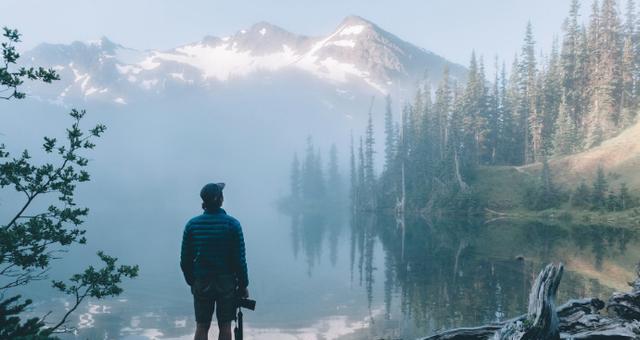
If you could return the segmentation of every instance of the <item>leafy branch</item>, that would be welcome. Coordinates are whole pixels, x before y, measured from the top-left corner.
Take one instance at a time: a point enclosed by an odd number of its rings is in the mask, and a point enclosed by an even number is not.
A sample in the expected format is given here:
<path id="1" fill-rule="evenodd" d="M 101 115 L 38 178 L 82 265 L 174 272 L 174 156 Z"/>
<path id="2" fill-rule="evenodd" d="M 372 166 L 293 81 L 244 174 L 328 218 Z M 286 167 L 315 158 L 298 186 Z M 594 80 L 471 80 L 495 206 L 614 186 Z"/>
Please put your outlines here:
<path id="1" fill-rule="evenodd" d="M 65 142 L 59 143 L 56 138 L 45 137 L 42 146 L 45 158 L 56 158 L 57 162 L 40 164 L 34 163 L 30 151 L 24 150 L 19 156 L 13 157 L 4 144 L 0 143 L 0 189 L 12 189 L 24 198 L 24 202 L 18 206 L 17 212 L 8 218 L 6 224 L 0 224 L 0 339 L 54 339 L 51 334 L 66 331 L 61 328 L 72 314 L 86 298 L 102 298 L 120 295 L 123 290 L 119 285 L 124 278 L 135 278 L 138 274 L 138 266 L 116 265 L 117 259 L 101 252 L 97 253 L 104 266 L 100 268 L 90 266 L 81 273 L 73 275 L 68 282 L 53 281 L 53 287 L 65 294 L 71 295 L 74 300 L 73 306 L 63 316 L 61 320 L 50 327 L 46 327 L 45 319 L 51 312 L 40 318 L 31 318 L 23 322 L 21 316 L 32 303 L 31 299 L 21 300 L 21 295 L 5 298 L 5 292 L 9 289 L 28 284 L 35 280 L 46 279 L 52 260 L 74 243 L 86 244 L 85 231 L 81 227 L 89 210 L 84 207 L 78 207 L 74 199 L 76 184 L 90 181 L 90 175 L 85 169 L 90 161 L 82 153 L 95 148 L 94 139 L 100 137 L 107 129 L 100 123 L 89 129 L 82 129 L 80 123 L 87 112 L 73 109 L 69 114 L 73 121 L 71 127 L 67 129 Z M 4 28 L 4 36 L 8 41 L 1 44 L 2 56 L 0 63 L 0 99 L 24 99 L 26 94 L 18 89 L 26 80 L 39 80 L 46 83 L 60 79 L 53 69 L 19 67 L 15 66 L 20 56 L 13 45 L 20 41 L 20 34 L 15 30 Z M 35 202 L 45 201 L 51 194 L 57 197 L 44 211 L 30 212 Z"/>
<path id="2" fill-rule="evenodd" d="M 87 297 L 100 298 L 118 296 L 124 290 L 117 284 L 121 283 L 123 277 L 130 278 L 137 277 L 139 269 L 137 265 L 133 266 L 123 265 L 116 267 L 117 258 L 112 257 L 107 255 L 102 252 L 98 252 L 98 255 L 105 266 L 97 271 L 93 266 L 89 266 L 83 273 L 73 275 L 70 280 L 71 284 L 60 281 L 53 281 L 53 287 L 66 294 L 71 296 L 75 299 L 72 306 L 57 324 L 47 329 L 49 333 L 54 332 L 64 325 L 68 318 Z"/>
<path id="3" fill-rule="evenodd" d="M 18 90 L 18 87 L 24 83 L 24 79 L 33 80 L 38 80 L 47 83 L 60 79 L 56 71 L 52 69 L 47 69 L 40 67 L 19 67 L 15 70 L 12 70 L 20 56 L 15 47 L 15 43 L 21 42 L 20 35 L 17 30 L 3 27 L 3 35 L 8 41 L 1 43 L 2 54 L 3 60 L 0 66 L 0 99 L 9 100 L 13 98 L 17 99 L 21 99 L 25 98 L 26 94 Z"/>

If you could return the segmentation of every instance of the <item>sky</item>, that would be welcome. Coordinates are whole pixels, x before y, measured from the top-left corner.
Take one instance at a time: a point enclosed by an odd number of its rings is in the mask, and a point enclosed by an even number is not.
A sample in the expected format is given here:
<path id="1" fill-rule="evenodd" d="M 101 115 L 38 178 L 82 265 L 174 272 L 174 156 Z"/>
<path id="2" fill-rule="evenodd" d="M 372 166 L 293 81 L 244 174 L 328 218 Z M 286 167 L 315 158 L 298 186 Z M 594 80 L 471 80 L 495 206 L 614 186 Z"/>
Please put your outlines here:
<path id="1" fill-rule="evenodd" d="M 403 39 L 462 64 L 467 64 L 472 50 L 490 60 L 497 56 L 510 62 L 520 47 L 527 21 L 531 20 L 538 47 L 548 52 L 554 36 L 560 34 L 562 23 L 567 14 L 570 0 L 397 0 L 393 1 L 371 0 L 235 0 L 229 1 L 207 0 L 182 0 L 178 1 L 152 0 L 0 0 L 0 25 L 18 28 L 23 34 L 22 49 L 32 48 L 40 42 L 67 43 L 75 40 L 86 41 L 106 37 L 125 46 L 140 49 L 167 49 L 198 40 L 207 35 L 226 36 L 260 21 L 266 21 L 295 33 L 314 36 L 331 34 L 345 16 L 353 14 L 364 17 Z M 583 13 L 589 6 L 589 2 L 583 1 Z"/>

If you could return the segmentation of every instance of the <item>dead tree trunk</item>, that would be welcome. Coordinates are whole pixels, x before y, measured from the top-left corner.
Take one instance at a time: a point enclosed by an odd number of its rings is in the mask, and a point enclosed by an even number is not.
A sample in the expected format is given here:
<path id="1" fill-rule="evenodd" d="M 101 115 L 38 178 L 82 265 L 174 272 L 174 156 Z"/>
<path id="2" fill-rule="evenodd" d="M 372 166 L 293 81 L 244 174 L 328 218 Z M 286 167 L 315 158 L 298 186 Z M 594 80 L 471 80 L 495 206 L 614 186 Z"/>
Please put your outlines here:
<path id="1" fill-rule="evenodd" d="M 607 317 L 599 314 L 605 307 L 605 303 L 601 300 L 596 298 L 588 298 L 570 301 L 559 307 L 555 307 L 555 297 L 563 272 L 563 265 L 550 265 L 541 271 L 533 285 L 529 298 L 528 313 L 505 322 L 470 328 L 460 328 L 447 331 L 426 338 L 422 340 L 503 339 L 529 339 L 533 340 L 554 339 L 640 339 L 640 270 L 638 274 L 638 279 L 632 283 L 633 290 L 628 293 L 614 293 L 606 306 L 612 317 Z"/>
<path id="2" fill-rule="evenodd" d="M 508 323 L 500 330 L 496 334 L 494 338 L 504 340 L 514 340 L 559 339 L 559 324 L 558 317 L 555 306 L 555 298 L 557 291 L 563 272 L 563 268 L 562 264 L 558 265 L 548 264 L 538 276 L 533 285 L 529 298 L 529 305 L 526 319 Z"/>

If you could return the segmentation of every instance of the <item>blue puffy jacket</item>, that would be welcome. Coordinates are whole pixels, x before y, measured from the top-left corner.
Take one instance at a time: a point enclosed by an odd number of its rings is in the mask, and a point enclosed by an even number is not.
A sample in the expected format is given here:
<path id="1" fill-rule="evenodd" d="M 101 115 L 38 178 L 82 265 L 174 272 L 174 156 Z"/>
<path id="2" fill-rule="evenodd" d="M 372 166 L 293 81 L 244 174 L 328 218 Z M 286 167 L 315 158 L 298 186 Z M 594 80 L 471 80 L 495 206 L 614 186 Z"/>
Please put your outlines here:
<path id="1" fill-rule="evenodd" d="M 191 285 L 196 278 L 206 278 L 221 274 L 232 274 L 236 276 L 239 289 L 248 287 L 248 276 L 243 235 L 241 226 L 238 220 L 226 214 L 224 209 L 220 208 L 214 211 L 206 211 L 201 215 L 194 217 L 186 224 L 182 241 L 180 265 L 187 283 Z"/>

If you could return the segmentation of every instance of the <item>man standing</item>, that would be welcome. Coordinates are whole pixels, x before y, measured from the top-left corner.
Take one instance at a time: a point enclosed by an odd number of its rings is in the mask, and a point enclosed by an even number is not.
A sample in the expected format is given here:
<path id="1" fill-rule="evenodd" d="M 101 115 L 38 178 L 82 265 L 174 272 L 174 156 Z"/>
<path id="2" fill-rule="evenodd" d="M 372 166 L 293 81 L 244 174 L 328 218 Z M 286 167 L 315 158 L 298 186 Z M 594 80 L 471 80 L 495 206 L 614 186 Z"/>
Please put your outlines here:
<path id="1" fill-rule="evenodd" d="M 245 247 L 241 225 L 236 219 L 227 214 L 222 208 L 224 183 L 209 183 L 202 188 L 200 195 L 202 201 L 203 214 L 192 218 L 186 225 L 183 235 L 180 264 L 186 281 L 190 286 L 194 299 L 195 316 L 197 325 L 194 340 L 206 340 L 215 309 L 219 330 L 219 340 L 232 340 L 231 323 L 235 318 L 236 301 L 239 297 L 244 298 L 248 297 L 248 275 L 245 254 Z"/>

